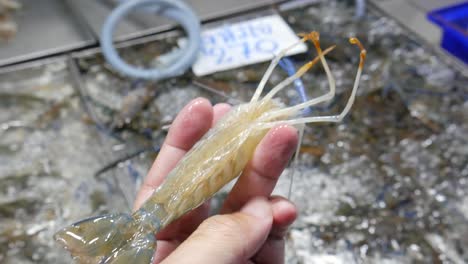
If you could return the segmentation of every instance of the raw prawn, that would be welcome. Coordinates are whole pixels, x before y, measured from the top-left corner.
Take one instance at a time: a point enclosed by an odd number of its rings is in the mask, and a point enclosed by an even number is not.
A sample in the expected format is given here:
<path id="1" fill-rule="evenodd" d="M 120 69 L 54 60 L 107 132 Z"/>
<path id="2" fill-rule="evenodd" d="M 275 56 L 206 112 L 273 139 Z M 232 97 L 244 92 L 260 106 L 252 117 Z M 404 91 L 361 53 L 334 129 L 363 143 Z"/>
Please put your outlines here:
<path id="1" fill-rule="evenodd" d="M 322 51 L 319 42 L 319 34 L 315 32 L 302 35 L 302 42 L 309 40 L 313 42 L 318 55 L 315 59 L 302 66 L 294 75 L 284 80 L 261 98 L 262 91 L 274 69 L 282 57 L 299 42 L 282 51 L 274 58 L 261 81 L 250 102 L 236 106 L 196 144 L 169 174 L 163 183 L 141 207 L 131 215 L 123 213 L 100 216 L 81 221 L 56 233 L 55 238 L 81 263 L 151 263 L 156 247 L 155 233 L 207 200 L 225 185 L 240 174 L 252 156 L 256 147 L 271 127 L 280 124 L 302 124 L 316 122 L 340 122 L 349 111 L 354 101 L 365 59 L 366 51 L 356 38 L 351 38 L 350 42 L 360 48 L 360 62 L 351 95 L 343 111 L 339 115 L 296 118 L 304 108 L 332 99 L 335 94 L 335 81 L 326 62 L 324 55 L 332 50 L 334 46 Z M 285 107 L 273 99 L 274 95 L 297 79 L 320 60 L 326 72 L 330 88 L 326 94 L 295 106 Z"/>

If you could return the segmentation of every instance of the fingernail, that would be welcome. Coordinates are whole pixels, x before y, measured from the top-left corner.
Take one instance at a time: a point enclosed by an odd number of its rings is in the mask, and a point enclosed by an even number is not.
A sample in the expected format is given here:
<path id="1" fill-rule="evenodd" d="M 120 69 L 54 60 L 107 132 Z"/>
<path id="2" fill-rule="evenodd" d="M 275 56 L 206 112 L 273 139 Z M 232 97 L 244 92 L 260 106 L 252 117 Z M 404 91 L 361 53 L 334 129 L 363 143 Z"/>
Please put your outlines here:
<path id="1" fill-rule="evenodd" d="M 250 215 L 254 217 L 263 219 L 266 218 L 272 217 L 272 211 L 270 206 L 268 202 L 265 198 L 254 198 L 254 199 L 248 202 L 240 211 L 241 212 Z"/>

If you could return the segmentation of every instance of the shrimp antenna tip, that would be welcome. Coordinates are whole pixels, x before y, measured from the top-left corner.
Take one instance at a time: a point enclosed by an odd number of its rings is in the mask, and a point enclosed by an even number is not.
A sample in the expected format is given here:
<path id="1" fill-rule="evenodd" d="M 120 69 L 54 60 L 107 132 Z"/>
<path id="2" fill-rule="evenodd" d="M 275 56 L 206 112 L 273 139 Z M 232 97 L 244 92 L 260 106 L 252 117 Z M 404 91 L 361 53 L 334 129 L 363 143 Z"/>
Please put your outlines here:
<path id="1" fill-rule="evenodd" d="M 349 41 L 351 44 L 358 45 L 358 46 L 361 50 L 362 51 L 366 52 L 364 51 L 366 51 L 362 44 L 361 43 L 357 38 L 353 37 L 349 39 Z"/>
<path id="2" fill-rule="evenodd" d="M 360 53 L 360 61 L 359 68 L 362 69 L 364 65 L 365 57 L 366 59 L 367 52 L 366 50 L 358 39 L 354 37 L 353 37 L 349 39 L 349 41 L 350 43 L 358 46 L 361 52 Z"/>
<path id="3" fill-rule="evenodd" d="M 359 41 L 357 38 L 353 37 L 352 36 L 349 40 L 350 43 L 353 44 L 357 44 Z"/>

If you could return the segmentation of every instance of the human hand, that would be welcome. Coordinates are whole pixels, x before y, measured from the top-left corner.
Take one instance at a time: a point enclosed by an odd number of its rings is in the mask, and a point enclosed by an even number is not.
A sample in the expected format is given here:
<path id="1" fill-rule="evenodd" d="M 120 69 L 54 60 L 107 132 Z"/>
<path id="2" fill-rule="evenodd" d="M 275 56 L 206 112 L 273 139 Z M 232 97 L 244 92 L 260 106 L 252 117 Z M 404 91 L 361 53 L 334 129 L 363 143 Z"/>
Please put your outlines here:
<path id="1" fill-rule="evenodd" d="M 296 218 L 297 212 L 295 206 L 284 198 L 270 196 L 280 175 L 294 151 L 297 141 L 297 132 L 292 126 L 279 126 L 270 130 L 258 146 L 252 158 L 223 204 L 220 215 L 213 216 L 208 218 L 209 201 L 174 222 L 157 234 L 157 248 L 154 259 L 156 263 L 218 263 L 222 264 L 233 263 L 284 263 L 284 237 L 288 227 Z M 209 101 L 203 98 L 197 98 L 184 107 L 173 122 L 165 141 L 137 196 L 134 208 L 139 208 L 143 203 L 163 181 L 165 177 L 192 146 L 226 113 L 230 110 L 230 106 L 226 104 L 219 104 L 212 106 Z"/>

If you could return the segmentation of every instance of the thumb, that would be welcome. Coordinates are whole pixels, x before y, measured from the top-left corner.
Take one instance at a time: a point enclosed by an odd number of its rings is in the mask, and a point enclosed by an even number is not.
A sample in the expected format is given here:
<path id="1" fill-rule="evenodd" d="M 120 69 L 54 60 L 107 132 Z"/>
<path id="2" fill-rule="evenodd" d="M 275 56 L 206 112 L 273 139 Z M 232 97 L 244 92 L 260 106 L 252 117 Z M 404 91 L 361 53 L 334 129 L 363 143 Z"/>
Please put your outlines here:
<path id="1" fill-rule="evenodd" d="M 238 212 L 232 214 L 218 215 L 206 219 L 189 238 L 178 247 L 164 262 L 165 264 L 174 263 L 244 263 L 254 255 L 260 248 L 267 238 L 272 227 L 273 217 L 271 205 L 265 198 L 255 198 L 248 203 Z"/>

